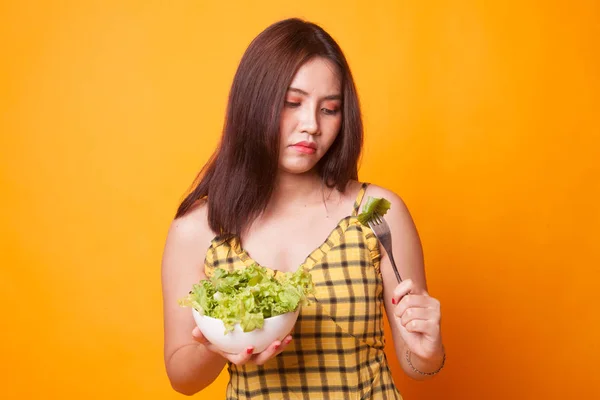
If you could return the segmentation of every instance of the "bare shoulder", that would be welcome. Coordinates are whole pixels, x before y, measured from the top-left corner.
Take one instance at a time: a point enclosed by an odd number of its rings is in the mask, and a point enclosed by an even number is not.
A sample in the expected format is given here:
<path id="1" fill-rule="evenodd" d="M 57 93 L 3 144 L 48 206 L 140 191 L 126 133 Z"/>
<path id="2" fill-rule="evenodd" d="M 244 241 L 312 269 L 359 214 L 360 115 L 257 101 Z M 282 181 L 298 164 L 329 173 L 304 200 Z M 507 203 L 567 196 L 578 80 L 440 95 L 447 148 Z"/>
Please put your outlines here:
<path id="1" fill-rule="evenodd" d="M 165 246 L 163 257 L 163 268 L 168 267 L 175 263 L 179 265 L 200 265 L 204 260 L 205 253 L 214 235 L 208 224 L 207 214 L 208 206 L 206 202 L 202 201 L 194 205 L 190 211 L 184 215 L 178 218 L 173 220 L 169 229 Z"/>
<path id="2" fill-rule="evenodd" d="M 388 210 L 389 217 L 386 217 L 386 220 L 391 220 L 387 222 L 397 221 L 399 219 L 404 220 L 408 219 L 412 221 L 409 210 L 401 197 L 394 192 L 386 188 L 374 184 L 370 184 L 367 189 L 365 195 L 365 201 L 367 197 L 384 198 L 392 203 L 389 212 Z"/>
<path id="3" fill-rule="evenodd" d="M 182 240 L 190 240 L 205 239 L 209 237 L 213 234 L 208 224 L 208 204 L 204 201 L 198 201 L 185 215 L 173 220 L 169 232 L 171 234 L 175 237 Z"/>

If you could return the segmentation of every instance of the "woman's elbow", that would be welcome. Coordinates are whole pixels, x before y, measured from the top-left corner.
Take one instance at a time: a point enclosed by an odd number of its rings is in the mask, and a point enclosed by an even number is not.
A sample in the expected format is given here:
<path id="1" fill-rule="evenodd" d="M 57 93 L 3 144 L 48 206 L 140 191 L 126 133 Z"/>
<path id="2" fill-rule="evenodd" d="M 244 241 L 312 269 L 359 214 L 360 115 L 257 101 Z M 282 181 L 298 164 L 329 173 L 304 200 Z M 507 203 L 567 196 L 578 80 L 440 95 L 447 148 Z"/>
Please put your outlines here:
<path id="1" fill-rule="evenodd" d="M 202 388 L 200 388 L 195 385 L 190 385 L 189 382 L 183 382 L 179 380 L 170 377 L 170 382 L 172 389 L 179 393 L 184 395 L 187 396 L 191 396 L 199 392 Z"/>
<path id="2" fill-rule="evenodd" d="M 197 379 L 189 379 L 191 378 L 190 374 L 179 368 L 174 368 L 175 366 L 171 364 L 166 366 L 166 372 L 172 389 L 179 393 L 187 396 L 191 396 L 197 393 L 204 388 L 201 381 Z"/>

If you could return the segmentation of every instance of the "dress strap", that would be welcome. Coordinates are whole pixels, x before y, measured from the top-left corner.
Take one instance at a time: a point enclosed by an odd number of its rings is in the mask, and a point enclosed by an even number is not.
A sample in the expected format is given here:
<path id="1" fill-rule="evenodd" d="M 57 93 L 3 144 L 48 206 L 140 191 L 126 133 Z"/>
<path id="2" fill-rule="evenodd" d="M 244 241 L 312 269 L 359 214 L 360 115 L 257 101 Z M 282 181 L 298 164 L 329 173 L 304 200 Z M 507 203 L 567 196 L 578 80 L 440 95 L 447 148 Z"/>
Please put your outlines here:
<path id="1" fill-rule="evenodd" d="M 369 184 L 370 183 L 364 182 L 361 187 L 359 191 L 355 202 L 353 211 L 352 216 L 357 216 L 359 212 L 360 206 L 364 197 L 367 188 Z"/>

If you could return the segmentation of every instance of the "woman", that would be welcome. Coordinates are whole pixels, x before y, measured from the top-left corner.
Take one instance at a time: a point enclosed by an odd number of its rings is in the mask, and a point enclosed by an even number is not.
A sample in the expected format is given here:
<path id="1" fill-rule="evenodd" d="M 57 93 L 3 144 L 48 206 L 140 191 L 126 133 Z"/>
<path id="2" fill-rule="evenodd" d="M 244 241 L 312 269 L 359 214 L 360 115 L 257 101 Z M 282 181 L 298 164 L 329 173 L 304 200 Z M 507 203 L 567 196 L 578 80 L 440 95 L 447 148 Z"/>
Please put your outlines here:
<path id="1" fill-rule="evenodd" d="M 273 24 L 254 39 L 243 56 L 231 87 L 225 126 L 220 146 L 197 180 L 194 189 L 181 204 L 170 229 L 165 248 L 162 271 L 164 303 L 166 369 L 174 390 L 190 395 L 210 385 L 227 363 L 231 377 L 226 398 L 401 398 L 393 382 L 384 351 L 383 316 L 384 306 L 392 329 L 395 352 L 405 372 L 416 379 L 427 378 L 440 370 L 445 358 L 440 331 L 440 306 L 427 292 L 420 241 L 407 208 L 399 197 L 385 188 L 358 182 L 357 166 L 362 144 L 362 124 L 355 86 L 346 59 L 336 42 L 320 27 L 294 18 Z M 255 262 L 274 271 L 292 271 L 302 266 L 309 270 L 316 288 L 313 304 L 302 309 L 294 330 L 282 341 L 277 341 L 257 355 L 251 347 L 241 354 L 224 354 L 209 344 L 196 327 L 189 309 L 180 308 L 176 300 L 185 296 L 193 284 L 211 275 L 215 267 L 242 268 Z M 398 284 L 388 257 L 371 230 L 356 219 L 364 196 L 388 198 L 392 205 L 386 217 L 394 239 L 394 256 L 404 281 Z"/>

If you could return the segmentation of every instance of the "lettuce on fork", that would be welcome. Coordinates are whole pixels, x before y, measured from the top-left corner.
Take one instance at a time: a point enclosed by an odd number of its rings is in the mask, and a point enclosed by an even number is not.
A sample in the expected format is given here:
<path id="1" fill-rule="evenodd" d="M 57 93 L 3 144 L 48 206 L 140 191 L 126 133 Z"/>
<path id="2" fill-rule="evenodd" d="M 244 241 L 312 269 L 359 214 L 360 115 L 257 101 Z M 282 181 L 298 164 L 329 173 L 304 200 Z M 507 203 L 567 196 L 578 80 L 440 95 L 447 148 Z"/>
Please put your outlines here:
<path id="1" fill-rule="evenodd" d="M 391 207 L 391 203 L 387 199 L 383 198 L 374 198 L 369 196 L 364 206 L 362 212 L 358 216 L 359 222 L 366 226 L 368 225 L 368 222 L 378 217 L 383 217 Z"/>
<path id="2" fill-rule="evenodd" d="M 221 268 L 215 269 L 213 276 L 194 285 L 188 295 L 178 303 L 183 306 L 190 306 L 196 309 L 200 314 L 222 320 L 226 329 L 225 333 L 233 330 L 235 324 L 239 323 L 244 332 L 262 328 L 264 319 L 294 311 L 301 305 L 311 304 L 307 296 L 315 291 L 310 273 L 302 267 L 294 272 L 280 273 L 269 275 L 266 268 L 254 264 L 246 268 L 229 271 Z"/>

